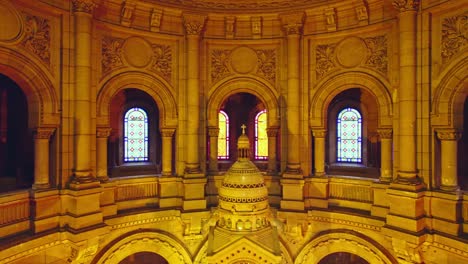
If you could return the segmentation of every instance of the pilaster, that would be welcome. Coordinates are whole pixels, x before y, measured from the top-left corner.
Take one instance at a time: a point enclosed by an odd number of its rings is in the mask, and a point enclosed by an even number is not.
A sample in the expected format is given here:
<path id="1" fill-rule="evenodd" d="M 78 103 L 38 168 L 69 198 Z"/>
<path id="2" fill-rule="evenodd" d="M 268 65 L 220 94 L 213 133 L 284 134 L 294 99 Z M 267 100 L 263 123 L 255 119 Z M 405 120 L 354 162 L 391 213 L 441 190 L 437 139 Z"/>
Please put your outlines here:
<path id="1" fill-rule="evenodd" d="M 109 180 L 108 174 L 107 161 L 108 157 L 107 153 L 108 145 L 108 136 L 109 138 L 111 132 L 111 128 L 98 128 L 96 132 L 97 142 L 96 157 L 97 155 L 97 179 L 102 182 L 105 182 Z"/>
<path id="2" fill-rule="evenodd" d="M 208 127 L 209 143 L 210 147 L 209 152 L 209 165 L 208 171 L 210 175 L 217 175 L 218 173 L 218 144 L 219 128 L 217 127 Z"/>
<path id="3" fill-rule="evenodd" d="M 311 132 L 313 133 L 314 141 L 314 165 L 315 169 L 314 174 L 315 177 L 321 177 L 325 176 L 325 138 L 327 134 L 327 131 L 323 129 L 315 129 Z"/>
<path id="4" fill-rule="evenodd" d="M 392 174 L 393 176 L 392 169 L 392 129 L 379 129 L 378 131 L 381 141 L 381 160 L 380 177 L 380 181 L 383 182 L 388 182 L 392 181 Z"/>
<path id="5" fill-rule="evenodd" d="M 34 180 L 33 189 L 46 189 L 50 187 L 49 162 L 50 155 L 49 154 L 49 142 L 50 138 L 56 129 L 47 127 L 46 128 L 42 127 L 37 129 L 34 135 L 35 148 L 35 152 L 34 159 L 35 157 L 34 176 Z"/>
<path id="6" fill-rule="evenodd" d="M 267 172 L 268 174 L 273 175 L 277 174 L 277 144 L 276 146 L 278 131 L 279 131 L 279 127 L 268 127 L 267 129 L 268 143 L 268 167 Z"/>
<path id="7" fill-rule="evenodd" d="M 175 130 L 175 128 L 163 128 L 162 130 L 161 128 L 162 142 L 162 174 L 163 176 L 167 176 L 172 175 L 172 140 Z"/>
<path id="8" fill-rule="evenodd" d="M 441 143 L 440 168 L 441 166 L 441 184 L 440 188 L 445 191 L 456 191 L 459 189 L 457 175 L 457 170 L 458 166 L 457 161 L 457 141 L 460 139 L 461 133 L 455 129 L 437 129 L 437 135 Z"/>

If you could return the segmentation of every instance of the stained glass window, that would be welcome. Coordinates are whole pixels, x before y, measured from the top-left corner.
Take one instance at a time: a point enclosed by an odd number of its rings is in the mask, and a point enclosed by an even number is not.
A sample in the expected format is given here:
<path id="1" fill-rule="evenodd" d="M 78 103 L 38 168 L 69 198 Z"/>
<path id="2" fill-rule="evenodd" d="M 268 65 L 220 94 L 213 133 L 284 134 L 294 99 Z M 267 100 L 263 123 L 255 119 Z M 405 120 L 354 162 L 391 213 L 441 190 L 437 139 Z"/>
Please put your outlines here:
<path id="1" fill-rule="evenodd" d="M 267 124 L 267 115 L 266 110 L 263 110 L 256 115 L 255 120 L 255 159 L 260 159 L 264 160 L 268 158 L 268 147 Z"/>
<path id="2" fill-rule="evenodd" d="M 337 162 L 346 162 L 357 163 L 361 162 L 362 156 L 362 120 L 361 115 L 358 110 L 351 108 L 346 108 L 340 111 L 337 118 Z"/>
<path id="3" fill-rule="evenodd" d="M 133 162 L 148 161 L 148 120 L 147 113 L 141 108 L 134 107 L 130 109 L 125 113 L 124 120 L 124 162 Z"/>
<path id="4" fill-rule="evenodd" d="M 227 115 L 224 111 L 220 111 L 218 115 L 219 121 L 219 125 L 218 123 L 219 128 L 218 141 L 218 159 L 229 159 L 229 119 Z"/>

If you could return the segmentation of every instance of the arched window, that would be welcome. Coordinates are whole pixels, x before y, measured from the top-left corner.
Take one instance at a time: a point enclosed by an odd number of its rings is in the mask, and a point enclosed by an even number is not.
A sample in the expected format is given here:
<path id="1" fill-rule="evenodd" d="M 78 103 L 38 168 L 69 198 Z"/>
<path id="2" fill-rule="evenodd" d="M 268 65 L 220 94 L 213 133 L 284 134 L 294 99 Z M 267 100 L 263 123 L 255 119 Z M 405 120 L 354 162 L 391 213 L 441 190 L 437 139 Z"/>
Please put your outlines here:
<path id="1" fill-rule="evenodd" d="M 362 120 L 361 115 L 359 111 L 353 108 L 345 108 L 339 112 L 337 119 L 337 162 L 343 162 L 358 163 L 362 162 Z"/>
<path id="2" fill-rule="evenodd" d="M 255 145 L 255 159 L 265 160 L 268 159 L 268 138 L 266 128 L 267 130 L 267 115 L 266 110 L 263 110 L 258 113 L 255 118 L 255 139 L 254 137 Z"/>
<path id="3" fill-rule="evenodd" d="M 148 161 L 148 118 L 147 113 L 141 108 L 135 107 L 130 109 L 125 113 L 124 120 L 124 162 L 135 162 Z"/>
<path id="4" fill-rule="evenodd" d="M 219 129 L 218 140 L 218 159 L 229 159 L 229 120 L 228 116 L 225 112 L 221 110 L 218 115 L 219 122 L 218 125 Z"/>

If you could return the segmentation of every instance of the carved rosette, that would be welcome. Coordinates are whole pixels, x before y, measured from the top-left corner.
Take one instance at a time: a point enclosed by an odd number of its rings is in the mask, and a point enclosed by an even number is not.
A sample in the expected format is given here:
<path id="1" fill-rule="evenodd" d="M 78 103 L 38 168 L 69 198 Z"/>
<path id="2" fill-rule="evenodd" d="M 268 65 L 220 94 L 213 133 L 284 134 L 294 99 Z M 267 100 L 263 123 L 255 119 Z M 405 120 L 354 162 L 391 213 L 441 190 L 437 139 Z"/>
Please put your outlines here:
<path id="1" fill-rule="evenodd" d="M 171 81 L 172 67 L 172 54 L 171 49 L 169 45 L 162 45 L 154 44 L 156 45 L 152 45 L 154 62 L 152 65 L 152 69 L 165 79 L 170 82 Z"/>
<path id="2" fill-rule="evenodd" d="M 122 55 L 122 49 L 124 41 L 123 39 L 104 37 L 102 41 L 102 73 L 106 73 L 118 67 L 123 66 Z"/>
<path id="3" fill-rule="evenodd" d="M 319 130 L 313 130 L 312 133 L 313 131 L 313 136 L 316 138 L 325 138 L 327 134 L 327 130 L 321 129 L 317 129 Z"/>
<path id="4" fill-rule="evenodd" d="M 321 78 L 330 71 L 337 67 L 333 59 L 333 56 L 335 52 L 336 44 L 325 44 L 323 45 L 318 45 L 316 48 L 316 73 L 317 79 Z"/>
<path id="5" fill-rule="evenodd" d="M 442 36 L 441 43 L 442 41 L 441 49 L 442 65 L 446 64 L 452 57 L 465 47 L 467 46 L 468 42 L 468 12 L 466 12 L 462 15 L 445 18 L 442 23 Z"/>
<path id="6" fill-rule="evenodd" d="M 270 49 L 266 50 L 256 50 L 256 52 L 258 59 L 258 63 L 257 74 L 263 77 L 267 80 L 274 84 L 276 79 L 276 51 L 273 49 Z"/>
<path id="7" fill-rule="evenodd" d="M 50 65 L 50 29 L 49 20 L 28 14 L 24 14 L 25 20 L 25 24 L 24 37 L 21 43 L 22 46 L 32 53 L 39 57 L 45 64 Z"/>
<path id="8" fill-rule="evenodd" d="M 387 38 L 384 34 L 383 36 L 381 36 L 366 38 L 364 40 L 369 51 L 369 56 L 365 64 L 379 71 L 385 75 L 387 75 L 388 71 L 388 66 L 387 43 Z"/>
<path id="9" fill-rule="evenodd" d="M 392 3 L 395 8 L 401 12 L 412 11 L 417 11 L 419 6 L 420 0 L 394 0 L 393 3 Z"/>
<path id="10" fill-rule="evenodd" d="M 452 140 L 456 141 L 460 139 L 461 137 L 461 132 L 455 129 L 439 129 L 441 130 L 437 130 L 437 135 L 440 140 Z"/>
<path id="11" fill-rule="evenodd" d="M 379 129 L 377 132 L 381 139 L 392 139 L 393 132 L 392 129 Z"/>
<path id="12" fill-rule="evenodd" d="M 193 14 L 184 14 L 183 17 L 184 25 L 187 35 L 200 35 L 204 27 L 206 18 L 205 16 Z"/>
<path id="13" fill-rule="evenodd" d="M 228 66 L 230 62 L 230 57 L 231 51 L 229 50 L 213 50 L 211 53 L 211 78 L 212 82 L 216 82 L 227 76 L 231 74 L 231 72 Z"/>
<path id="14" fill-rule="evenodd" d="M 112 129 L 110 128 L 98 128 L 96 131 L 96 137 L 99 138 L 108 138 L 110 136 Z"/>
<path id="15" fill-rule="evenodd" d="M 47 127 L 45 128 L 37 128 L 34 134 L 34 138 L 37 139 L 47 139 L 47 141 L 51 137 L 55 130 L 55 128 Z"/>
<path id="16" fill-rule="evenodd" d="M 97 4 L 92 1 L 94 0 L 72 0 L 72 8 L 73 12 L 82 12 L 91 14 L 93 11 L 95 7 L 96 9 Z"/>

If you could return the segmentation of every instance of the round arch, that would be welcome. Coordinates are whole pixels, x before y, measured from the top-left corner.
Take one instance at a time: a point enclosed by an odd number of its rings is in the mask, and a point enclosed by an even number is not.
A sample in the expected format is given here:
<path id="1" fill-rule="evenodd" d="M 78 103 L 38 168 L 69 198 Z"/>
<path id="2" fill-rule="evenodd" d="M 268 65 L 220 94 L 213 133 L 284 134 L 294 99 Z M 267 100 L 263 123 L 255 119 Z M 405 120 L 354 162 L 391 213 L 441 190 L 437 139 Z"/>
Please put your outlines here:
<path id="1" fill-rule="evenodd" d="M 113 76 L 111 78 L 104 81 L 99 85 L 100 89 L 97 100 L 97 126 L 108 127 L 110 124 L 110 106 L 113 96 L 123 89 L 132 88 L 138 89 L 144 91 L 152 97 L 156 103 L 160 112 L 161 117 L 160 122 L 160 128 L 175 128 L 177 125 L 177 106 L 174 97 L 169 88 L 170 86 L 163 80 L 143 72 L 124 72 Z"/>
<path id="2" fill-rule="evenodd" d="M 317 86 L 317 90 L 311 99 L 310 106 L 310 119 L 309 123 L 310 127 L 321 128 L 326 128 L 327 120 L 327 110 L 329 105 L 335 96 L 348 89 L 355 88 L 360 88 L 365 90 L 374 96 L 378 106 L 378 127 L 392 127 L 392 117 L 393 113 L 392 106 L 392 99 L 390 94 L 388 91 L 389 83 L 374 76 L 366 72 L 339 72 L 320 82 Z"/>
<path id="3" fill-rule="evenodd" d="M 136 253 L 145 251 L 157 254 L 164 258 L 171 264 L 192 264 L 191 256 L 186 248 L 182 244 L 182 243 L 169 235 L 161 232 L 153 231 L 145 231 L 131 234 L 125 234 L 115 239 L 107 246 L 103 250 L 103 252 L 98 253 L 96 257 L 92 262 L 94 264 L 117 264 L 124 259 L 129 256 Z"/>
<path id="4" fill-rule="evenodd" d="M 296 264 L 317 263 L 329 254 L 341 252 L 348 252 L 359 256 L 369 263 L 397 263 L 396 259 L 382 246 L 370 238 L 351 230 L 336 230 L 324 234 L 320 234 L 314 238 L 307 244 L 303 248 L 298 255 L 294 263 Z"/>
<path id="5" fill-rule="evenodd" d="M 432 125 L 435 126 L 462 129 L 463 127 L 463 107 L 465 99 L 468 94 L 468 75 L 466 74 L 468 71 L 468 57 L 465 56 L 462 60 L 459 61 L 447 70 L 436 89 L 434 95 L 433 103 Z"/>
<path id="6" fill-rule="evenodd" d="M 269 84 L 261 80 L 250 78 L 231 78 L 211 88 L 208 98 L 207 112 L 208 126 L 213 127 L 218 127 L 218 112 L 221 107 L 223 102 L 231 95 L 239 93 L 249 93 L 259 98 L 266 106 L 268 113 L 268 126 L 270 127 L 279 126 L 279 118 L 278 95 L 273 87 Z"/>
<path id="7" fill-rule="evenodd" d="M 28 123 L 30 128 L 41 127 L 57 127 L 60 121 L 58 110 L 58 101 L 50 73 L 34 63 L 33 60 L 18 52 L 0 47 L 0 73 L 8 77 L 16 83 L 22 90 L 25 94 L 29 109 L 29 118 Z"/>

